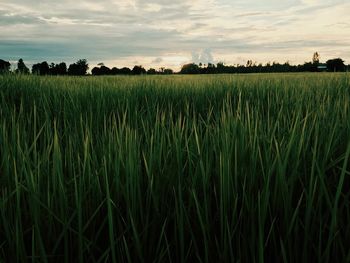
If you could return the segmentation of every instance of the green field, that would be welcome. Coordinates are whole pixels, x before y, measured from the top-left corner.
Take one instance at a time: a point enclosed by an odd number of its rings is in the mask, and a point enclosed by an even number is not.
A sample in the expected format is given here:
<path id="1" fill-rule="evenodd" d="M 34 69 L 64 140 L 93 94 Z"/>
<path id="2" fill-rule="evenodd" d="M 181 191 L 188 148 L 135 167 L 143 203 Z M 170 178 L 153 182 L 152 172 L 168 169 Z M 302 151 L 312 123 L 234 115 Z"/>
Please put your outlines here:
<path id="1" fill-rule="evenodd" d="M 0 76 L 0 262 L 264 262 L 350 262 L 350 74 L 315 73 L 309 74 L 224 75 L 206 76 L 70 77 Z"/>

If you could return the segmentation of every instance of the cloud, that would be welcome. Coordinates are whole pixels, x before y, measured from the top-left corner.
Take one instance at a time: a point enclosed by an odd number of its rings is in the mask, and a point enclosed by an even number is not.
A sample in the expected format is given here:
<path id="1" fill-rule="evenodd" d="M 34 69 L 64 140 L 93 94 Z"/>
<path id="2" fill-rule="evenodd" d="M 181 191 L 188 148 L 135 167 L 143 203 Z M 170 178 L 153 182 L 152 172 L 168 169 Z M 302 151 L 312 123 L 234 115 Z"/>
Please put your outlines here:
<path id="1" fill-rule="evenodd" d="M 197 63 L 213 63 L 214 61 L 213 55 L 211 53 L 210 49 L 204 49 L 199 53 L 193 52 L 192 55 L 192 62 Z"/>
<path id="2" fill-rule="evenodd" d="M 0 24 L 1 26 L 12 25 L 23 25 L 27 24 L 40 23 L 42 22 L 39 18 L 22 15 L 14 14 L 16 13 L 6 12 L 0 9 Z"/>
<path id="3" fill-rule="evenodd" d="M 236 17 L 249 17 L 256 16 L 260 16 L 265 15 L 270 13 L 268 12 L 261 12 L 257 11 L 259 12 L 249 12 L 238 14 L 237 13 Z"/>
<path id="4" fill-rule="evenodd" d="M 147 66 L 157 65 L 172 66 L 189 61 L 206 63 L 221 60 L 234 64 L 240 56 L 240 60 L 255 59 L 262 62 L 287 58 L 293 63 L 300 63 L 308 59 L 315 50 L 319 51 L 324 59 L 341 54 L 345 60 L 350 61 L 350 37 L 344 32 L 349 29 L 348 14 L 350 4 L 342 0 L 288 0 L 284 1 L 274 0 L 257 1 L 253 0 L 195 0 L 191 1 L 181 0 L 152 0 L 148 1 L 134 0 L 101 0 L 97 3 L 91 0 L 82 0 L 53 2 L 45 0 L 13 0 L 9 2 L 0 1 L 0 53 L 3 59 L 13 60 L 22 57 L 29 61 L 49 60 L 54 61 L 64 60 L 69 63 L 80 58 L 87 58 L 90 62 L 110 61 L 114 63 L 130 63 L 137 61 Z"/>
<path id="5" fill-rule="evenodd" d="M 161 57 L 157 57 L 156 59 L 152 60 L 152 62 L 150 63 L 154 64 L 158 64 L 164 61 L 163 60 Z"/>

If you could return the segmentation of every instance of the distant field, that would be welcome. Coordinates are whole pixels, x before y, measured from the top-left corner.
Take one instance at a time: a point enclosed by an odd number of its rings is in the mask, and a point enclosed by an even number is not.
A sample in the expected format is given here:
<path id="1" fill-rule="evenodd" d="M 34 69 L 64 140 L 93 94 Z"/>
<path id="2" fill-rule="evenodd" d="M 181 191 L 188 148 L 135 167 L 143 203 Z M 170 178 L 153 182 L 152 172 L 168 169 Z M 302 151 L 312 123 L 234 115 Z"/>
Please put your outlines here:
<path id="1" fill-rule="evenodd" d="M 350 262 L 350 74 L 294 74 L 108 77 L 60 77 L 0 76 L 0 262 L 265 262 Z"/>

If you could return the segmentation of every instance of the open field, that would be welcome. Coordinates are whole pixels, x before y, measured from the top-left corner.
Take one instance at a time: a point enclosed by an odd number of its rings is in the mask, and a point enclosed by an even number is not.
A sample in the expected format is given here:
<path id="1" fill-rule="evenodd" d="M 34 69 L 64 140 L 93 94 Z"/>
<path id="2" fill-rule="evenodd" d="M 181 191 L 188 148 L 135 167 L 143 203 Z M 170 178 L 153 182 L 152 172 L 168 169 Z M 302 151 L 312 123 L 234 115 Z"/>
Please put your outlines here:
<path id="1" fill-rule="evenodd" d="M 265 262 L 350 262 L 350 74 L 317 74 L 220 75 L 213 76 L 67 77 L 0 76 L 0 261 L 9 262 Z"/>

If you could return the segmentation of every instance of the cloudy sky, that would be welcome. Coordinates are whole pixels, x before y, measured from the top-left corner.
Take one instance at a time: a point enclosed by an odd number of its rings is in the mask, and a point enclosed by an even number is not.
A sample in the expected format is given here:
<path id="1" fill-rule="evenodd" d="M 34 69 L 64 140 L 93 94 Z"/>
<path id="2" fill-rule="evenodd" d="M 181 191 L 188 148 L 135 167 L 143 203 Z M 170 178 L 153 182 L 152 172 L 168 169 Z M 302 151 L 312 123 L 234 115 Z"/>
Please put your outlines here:
<path id="1" fill-rule="evenodd" d="M 264 63 L 271 61 L 298 63 L 311 60 L 313 52 L 318 51 L 321 56 L 321 61 L 336 57 L 340 57 L 350 64 L 350 0 L 189 0 L 150 0 L 146 1 L 136 0 L 62 0 L 58 1 L 46 0 L 0 0 L 0 58 L 13 61 L 23 58 L 28 64 L 45 60 L 49 62 L 73 62 L 80 58 L 87 58 L 92 66 L 102 61 L 109 66 L 131 66 L 137 64 L 157 68 L 163 66 L 178 69 L 182 64 L 190 62 L 224 62 L 228 64 L 244 63 L 249 59 Z"/>

